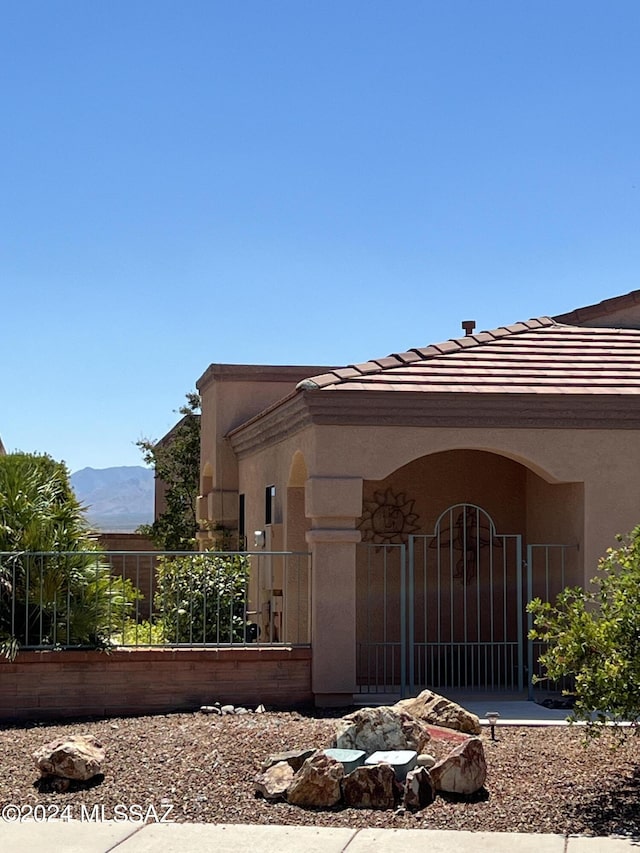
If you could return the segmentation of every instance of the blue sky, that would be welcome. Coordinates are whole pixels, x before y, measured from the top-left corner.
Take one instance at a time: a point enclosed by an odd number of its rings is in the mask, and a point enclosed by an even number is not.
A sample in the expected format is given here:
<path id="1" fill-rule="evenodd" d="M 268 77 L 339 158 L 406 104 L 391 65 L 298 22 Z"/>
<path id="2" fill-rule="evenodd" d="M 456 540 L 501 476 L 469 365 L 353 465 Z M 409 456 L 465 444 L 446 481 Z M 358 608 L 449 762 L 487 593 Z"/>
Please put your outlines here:
<path id="1" fill-rule="evenodd" d="M 462 319 L 475 319 L 480 329 L 571 309 L 640 288 L 640 2 L 424 0 L 181 0 L 0 0 L 0 434 L 8 450 L 47 451 L 72 469 L 141 463 L 135 440 L 161 437 L 171 425 L 186 393 L 211 362 L 345 364 L 458 336 Z"/>

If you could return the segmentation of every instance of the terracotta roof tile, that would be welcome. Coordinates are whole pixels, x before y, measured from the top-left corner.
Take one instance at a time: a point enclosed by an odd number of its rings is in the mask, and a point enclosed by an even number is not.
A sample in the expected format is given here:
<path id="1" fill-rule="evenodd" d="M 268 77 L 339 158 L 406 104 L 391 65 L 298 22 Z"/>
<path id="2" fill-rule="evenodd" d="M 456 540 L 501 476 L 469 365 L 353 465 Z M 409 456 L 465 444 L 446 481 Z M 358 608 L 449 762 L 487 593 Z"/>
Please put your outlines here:
<path id="1" fill-rule="evenodd" d="M 400 359 L 393 355 L 391 355 L 384 358 L 380 358 L 374 359 L 375 363 L 384 369 L 391 367 L 396 367 L 403 363 Z"/>
<path id="2" fill-rule="evenodd" d="M 334 369 L 333 373 L 337 376 L 342 379 L 346 379 L 356 377 L 361 375 L 360 371 L 359 371 L 354 367 L 346 367 L 344 368 Z"/>
<path id="3" fill-rule="evenodd" d="M 441 354 L 439 350 L 434 346 L 429 346 L 424 348 L 417 348 L 411 351 L 414 355 L 414 361 L 416 356 L 423 359 L 434 357 Z"/>
<path id="4" fill-rule="evenodd" d="M 559 324 L 547 317 L 536 319 L 410 351 L 339 369 L 306 380 L 298 386 L 306 390 L 370 390 L 379 391 L 517 393 L 522 394 L 559 393 L 640 394 L 640 330 L 575 327 Z"/>
<path id="5" fill-rule="evenodd" d="M 440 354 L 443 354 L 455 351 L 459 349 L 458 341 L 454 340 L 450 340 L 441 343 L 432 345 Z"/>

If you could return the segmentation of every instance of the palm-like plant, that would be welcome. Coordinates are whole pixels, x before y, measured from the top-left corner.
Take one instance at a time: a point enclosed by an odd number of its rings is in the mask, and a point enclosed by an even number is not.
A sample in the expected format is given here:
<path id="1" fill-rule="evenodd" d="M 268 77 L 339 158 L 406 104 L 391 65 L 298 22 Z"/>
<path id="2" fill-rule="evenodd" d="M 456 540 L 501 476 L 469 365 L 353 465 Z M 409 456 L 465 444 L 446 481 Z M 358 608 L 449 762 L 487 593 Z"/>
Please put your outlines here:
<path id="1" fill-rule="evenodd" d="M 12 657 L 20 644 L 101 644 L 115 626 L 121 623 L 137 594 L 130 582 L 111 576 L 108 569 L 100 560 L 96 542 L 91 536 L 82 507 L 72 491 L 66 466 L 46 456 L 17 453 L 0 457 L 0 553 L 0 598 L 0 650 Z"/>

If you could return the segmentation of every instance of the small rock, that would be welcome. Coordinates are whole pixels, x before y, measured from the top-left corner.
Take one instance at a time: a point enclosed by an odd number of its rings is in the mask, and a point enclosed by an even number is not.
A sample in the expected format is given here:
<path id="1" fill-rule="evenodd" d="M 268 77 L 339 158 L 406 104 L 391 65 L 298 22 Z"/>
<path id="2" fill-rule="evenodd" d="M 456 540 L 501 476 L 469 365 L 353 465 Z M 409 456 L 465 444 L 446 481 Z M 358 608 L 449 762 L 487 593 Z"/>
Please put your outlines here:
<path id="1" fill-rule="evenodd" d="M 86 781 L 101 772 L 101 766 L 105 756 L 105 750 L 101 743 L 92 735 L 85 736 L 74 736 L 59 738 L 44 745 L 35 750 L 32 756 L 38 768 L 43 776 L 55 776 L 73 780 Z"/>
<path id="2" fill-rule="evenodd" d="M 435 788 L 427 768 L 423 766 L 410 771 L 406 778 L 403 802 L 407 809 L 416 810 L 421 810 L 434 801 L 435 797 Z"/>
<path id="3" fill-rule="evenodd" d="M 341 798 L 341 783 L 344 777 L 344 771 L 341 763 L 320 752 L 307 759 L 296 774 L 287 791 L 286 797 L 288 802 L 295 805 L 306 807 L 312 807 L 329 808 L 337 804 Z"/>
<path id="4" fill-rule="evenodd" d="M 221 715 L 220 707 L 215 705 L 211 706 L 204 705 L 200 707 L 200 712 L 204 714 L 208 714 Z"/>
<path id="5" fill-rule="evenodd" d="M 226 705 L 221 706 L 221 711 L 222 715 L 234 714 L 234 705 L 228 704 Z"/>
<path id="6" fill-rule="evenodd" d="M 266 710 L 264 705 L 262 704 L 261 704 L 257 706 L 255 710 L 255 713 L 265 713 Z"/>
<path id="7" fill-rule="evenodd" d="M 266 770 L 257 776 L 255 780 L 255 791 L 257 795 L 262 795 L 264 798 L 272 800 L 283 798 L 294 777 L 294 772 L 289 764 L 285 761 L 281 761 L 271 766 Z"/>
<path id="8" fill-rule="evenodd" d="M 245 708 L 243 707 L 239 707 L 235 709 L 235 714 L 238 715 L 248 714 L 250 712 Z"/>
<path id="9" fill-rule="evenodd" d="M 271 755 L 262 763 L 261 767 L 262 771 L 266 771 L 270 767 L 280 762 L 286 762 L 291 766 L 294 773 L 300 769 L 306 760 L 316 753 L 316 749 L 304 749 L 302 750 L 296 750 L 280 752 Z"/>
<path id="10" fill-rule="evenodd" d="M 434 766 L 436 762 L 436 758 L 432 755 L 427 753 L 425 753 L 417 756 L 417 767 L 425 767 L 428 769 Z"/>

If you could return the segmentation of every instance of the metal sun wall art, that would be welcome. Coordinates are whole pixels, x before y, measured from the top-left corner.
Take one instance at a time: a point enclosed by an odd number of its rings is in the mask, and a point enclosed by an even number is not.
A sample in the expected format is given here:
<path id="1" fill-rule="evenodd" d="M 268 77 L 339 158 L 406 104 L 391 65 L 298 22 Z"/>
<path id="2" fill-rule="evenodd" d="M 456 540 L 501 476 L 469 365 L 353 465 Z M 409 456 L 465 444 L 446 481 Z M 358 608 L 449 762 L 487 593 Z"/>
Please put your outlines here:
<path id="1" fill-rule="evenodd" d="M 395 544 L 403 544 L 406 540 L 407 536 L 419 529 L 417 514 L 413 512 L 415 500 L 406 498 L 404 493 L 394 494 L 393 489 L 389 488 L 385 491 L 375 492 L 373 500 L 365 500 L 363 516 L 358 526 L 362 533 L 363 541 L 369 541 L 381 546 Z"/>

